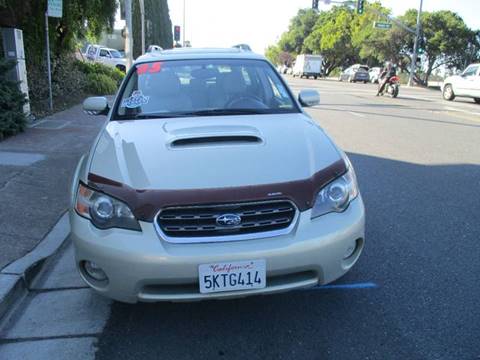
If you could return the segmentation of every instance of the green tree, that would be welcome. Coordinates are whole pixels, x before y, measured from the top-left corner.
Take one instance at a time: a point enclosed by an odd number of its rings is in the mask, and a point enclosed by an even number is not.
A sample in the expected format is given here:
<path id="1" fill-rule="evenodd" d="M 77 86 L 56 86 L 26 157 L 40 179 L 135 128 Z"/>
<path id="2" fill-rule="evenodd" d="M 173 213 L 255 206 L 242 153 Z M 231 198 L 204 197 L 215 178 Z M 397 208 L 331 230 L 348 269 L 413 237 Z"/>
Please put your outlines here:
<path id="1" fill-rule="evenodd" d="M 381 6 L 380 2 L 376 2 L 371 4 L 367 3 L 365 7 L 366 11 L 362 15 L 358 15 L 354 17 L 351 29 L 352 46 L 358 54 L 361 62 L 370 66 L 377 65 L 387 60 L 396 60 L 399 48 L 396 42 L 392 42 L 391 33 L 392 30 L 384 30 L 376 28 L 373 26 L 376 21 L 386 22 L 385 16 L 390 15 L 390 10 Z M 379 13 L 384 15 L 383 17 Z"/>
<path id="2" fill-rule="evenodd" d="M 480 30 L 475 31 L 470 31 L 469 40 L 465 49 L 464 55 L 463 64 L 459 64 L 458 63 L 459 67 L 466 68 L 470 63 L 479 62 L 480 60 Z"/>
<path id="3" fill-rule="evenodd" d="M 49 18 L 49 32 L 52 53 L 58 56 L 65 52 L 71 52 L 75 47 L 78 41 L 90 34 L 98 36 L 104 30 L 112 28 L 117 5 L 116 0 L 63 0 L 63 18 Z M 0 25 L 16 27 L 23 30 L 25 51 L 27 62 L 39 62 L 44 55 L 45 45 L 45 20 L 44 15 L 47 8 L 47 0 L 5 0 L 0 5 Z"/>
<path id="4" fill-rule="evenodd" d="M 290 66 L 293 62 L 294 58 L 291 54 L 285 51 L 283 51 L 276 45 L 270 45 L 265 51 L 265 55 L 273 64 L 278 65 L 280 64 L 283 65 L 285 64 Z"/>
<path id="5" fill-rule="evenodd" d="M 265 51 L 265 55 L 270 62 L 276 65 L 280 64 L 280 56 L 279 58 L 281 51 L 278 45 L 269 45 Z"/>
<path id="6" fill-rule="evenodd" d="M 148 45 L 158 45 L 166 49 L 173 47 L 173 42 L 172 27 L 167 0 L 144 0 L 145 12 L 145 44 L 148 49 Z M 133 13 L 132 17 L 134 38 L 133 39 L 134 46 L 133 51 L 134 57 L 141 55 L 141 18 L 139 2 L 138 0 L 133 0 Z"/>
<path id="7" fill-rule="evenodd" d="M 308 48 L 304 48 L 304 41 L 312 31 L 318 19 L 318 15 L 313 9 L 300 9 L 297 14 L 290 22 L 289 28 L 287 32 L 283 33 L 278 44 L 281 50 L 289 53 L 298 54 L 309 52 Z"/>
<path id="8" fill-rule="evenodd" d="M 421 39 L 419 43 L 419 47 L 425 62 L 423 77 L 419 80 L 426 85 L 430 76 L 434 70 L 442 66 L 451 67 L 463 67 L 469 58 L 471 60 L 478 58 L 478 38 L 475 32 L 468 28 L 461 17 L 452 11 L 444 10 L 432 12 L 423 12 L 421 19 Z M 400 19 L 410 26 L 414 28 L 416 24 L 417 11 L 413 9 L 409 9 Z M 404 40 L 405 48 L 405 52 L 409 54 L 413 53 L 413 48 L 414 36 L 405 36 Z"/>
<path id="9" fill-rule="evenodd" d="M 304 39 L 305 47 L 310 53 L 321 54 L 324 58 L 324 71 L 327 76 L 336 68 L 353 62 L 358 59 L 357 52 L 352 43 L 352 23 L 355 15 L 352 10 L 345 6 L 335 6 L 330 11 L 321 13 L 318 18 L 312 32 Z"/>

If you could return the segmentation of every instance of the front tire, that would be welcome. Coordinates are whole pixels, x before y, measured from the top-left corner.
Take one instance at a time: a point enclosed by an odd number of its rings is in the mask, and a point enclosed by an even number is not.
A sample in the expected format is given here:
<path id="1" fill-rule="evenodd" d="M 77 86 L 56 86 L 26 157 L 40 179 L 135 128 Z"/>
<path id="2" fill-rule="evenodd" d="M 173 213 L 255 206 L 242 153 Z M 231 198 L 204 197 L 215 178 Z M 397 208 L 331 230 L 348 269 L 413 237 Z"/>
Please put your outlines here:
<path id="1" fill-rule="evenodd" d="M 399 87 L 397 86 L 395 86 L 392 93 L 392 98 L 396 98 L 398 96 L 399 92 Z"/>
<path id="2" fill-rule="evenodd" d="M 452 86 L 450 84 L 446 84 L 448 85 L 445 85 L 443 90 L 443 94 L 442 94 L 444 99 L 448 101 L 450 101 L 454 100 L 455 96 Z"/>

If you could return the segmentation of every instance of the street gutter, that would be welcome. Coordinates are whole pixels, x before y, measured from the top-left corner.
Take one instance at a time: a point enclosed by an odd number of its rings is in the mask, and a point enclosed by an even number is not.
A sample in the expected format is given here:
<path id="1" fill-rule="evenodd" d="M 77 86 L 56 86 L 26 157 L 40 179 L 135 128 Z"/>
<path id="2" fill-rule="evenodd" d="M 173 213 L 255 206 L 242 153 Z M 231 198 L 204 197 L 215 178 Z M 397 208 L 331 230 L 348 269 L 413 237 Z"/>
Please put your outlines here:
<path id="1" fill-rule="evenodd" d="M 30 290 L 33 282 L 48 262 L 49 258 L 53 255 L 60 249 L 70 233 L 70 227 L 68 214 L 64 213 L 50 231 L 36 247 L 30 252 L 21 258 L 8 265 L 0 271 L 0 321 L 6 316 L 8 312 L 18 304 Z"/>

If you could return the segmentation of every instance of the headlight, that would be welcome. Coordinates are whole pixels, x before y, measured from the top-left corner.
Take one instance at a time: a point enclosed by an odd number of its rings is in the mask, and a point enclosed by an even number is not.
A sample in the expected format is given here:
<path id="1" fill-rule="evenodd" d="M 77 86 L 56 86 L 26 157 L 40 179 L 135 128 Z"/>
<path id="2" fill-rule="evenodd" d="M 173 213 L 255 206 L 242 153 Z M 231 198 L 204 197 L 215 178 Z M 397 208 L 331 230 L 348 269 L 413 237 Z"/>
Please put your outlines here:
<path id="1" fill-rule="evenodd" d="M 347 165 L 347 173 L 331 182 L 321 190 L 318 193 L 312 210 L 311 217 L 312 219 L 331 212 L 341 212 L 345 210 L 351 201 L 357 197 L 359 192 L 355 174 L 351 164 L 346 157 Z"/>
<path id="2" fill-rule="evenodd" d="M 116 228 L 120 228 L 141 231 L 139 223 L 127 205 L 120 201 L 102 193 L 97 192 L 80 183 L 78 187 L 75 206 L 75 209 L 79 215 L 88 219 L 97 227 L 101 229 Z"/>

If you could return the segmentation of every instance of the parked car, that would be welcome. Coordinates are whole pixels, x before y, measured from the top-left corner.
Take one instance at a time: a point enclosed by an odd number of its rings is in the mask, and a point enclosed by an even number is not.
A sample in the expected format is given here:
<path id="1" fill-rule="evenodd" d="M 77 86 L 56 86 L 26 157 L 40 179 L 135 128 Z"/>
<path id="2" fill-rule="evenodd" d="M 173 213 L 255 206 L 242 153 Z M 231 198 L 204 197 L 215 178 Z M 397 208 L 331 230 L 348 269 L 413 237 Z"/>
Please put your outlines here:
<path id="1" fill-rule="evenodd" d="M 319 104 L 319 93 L 314 90 L 301 90 L 297 99 L 279 74 L 263 56 L 237 49 L 175 49 L 158 52 L 135 63 L 128 73 L 111 109 L 103 96 L 85 99 L 84 108 L 89 113 L 108 114 L 108 120 L 89 152 L 79 161 L 72 185 L 70 220 L 77 267 L 84 281 L 99 293 L 123 302 L 152 301 L 182 301 L 266 294 L 329 283 L 345 274 L 358 260 L 364 245 L 364 207 L 352 165 L 346 155 L 302 108 Z"/>
<path id="2" fill-rule="evenodd" d="M 301 78 L 305 77 L 307 78 L 312 77 L 315 79 L 322 76 L 323 57 L 319 55 L 312 55 L 302 54 L 297 56 L 292 72 L 293 77 L 298 76 Z"/>
<path id="3" fill-rule="evenodd" d="M 126 71 L 126 58 L 118 50 L 104 47 L 97 45 L 88 45 L 87 49 L 85 54 L 87 59 L 91 61 L 101 63 L 111 67 L 115 67 L 120 70 L 124 72 Z"/>
<path id="4" fill-rule="evenodd" d="M 370 80 L 368 71 L 369 67 L 365 65 L 356 64 L 346 69 L 341 73 L 339 77 L 339 81 L 357 82 L 357 81 L 366 83 Z"/>
<path id="5" fill-rule="evenodd" d="M 461 74 L 448 77 L 445 79 L 441 87 L 444 100 L 454 100 L 456 96 L 463 97 L 468 97 L 473 98 L 476 103 L 480 105 L 480 63 L 469 65 Z"/>
<path id="6" fill-rule="evenodd" d="M 370 82 L 373 83 L 379 83 L 379 78 L 382 71 L 382 68 L 380 67 L 373 67 L 368 71 L 369 75 Z"/>

